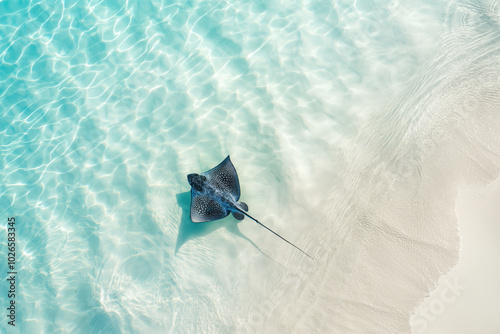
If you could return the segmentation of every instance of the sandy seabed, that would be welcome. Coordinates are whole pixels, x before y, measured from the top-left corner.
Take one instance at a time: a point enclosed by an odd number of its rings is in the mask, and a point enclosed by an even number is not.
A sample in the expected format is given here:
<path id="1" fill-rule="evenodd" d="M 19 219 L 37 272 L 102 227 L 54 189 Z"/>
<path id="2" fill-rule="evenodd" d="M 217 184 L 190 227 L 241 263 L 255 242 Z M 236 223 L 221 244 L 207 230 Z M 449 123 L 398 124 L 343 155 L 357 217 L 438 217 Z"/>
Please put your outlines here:
<path id="1" fill-rule="evenodd" d="M 195 333 L 410 333 L 409 315 L 422 315 L 417 306 L 431 291 L 445 291 L 446 307 L 431 297 L 428 308 L 441 315 L 423 325 L 421 317 L 413 319 L 414 330 L 430 330 L 469 294 L 475 298 L 475 281 L 461 283 L 468 274 L 440 278 L 467 257 L 468 242 L 480 229 L 469 232 L 463 226 L 463 259 L 459 259 L 461 227 L 455 210 L 460 189 L 483 186 L 498 178 L 500 167 L 500 33 L 497 1 L 404 2 L 400 1 L 306 1 L 180 2 L 131 0 L 125 2 L 105 1 L 0 1 L 1 108 L 0 127 L 0 209 L 19 220 L 18 238 L 20 275 L 18 332 Z M 242 196 L 252 215 L 312 255 L 313 261 L 246 218 L 240 224 L 231 217 L 204 225 L 190 222 L 188 173 L 206 171 L 229 154 L 239 174 Z M 487 282 L 497 269 L 477 268 L 477 282 Z M 479 236 L 471 242 L 487 246 Z"/>

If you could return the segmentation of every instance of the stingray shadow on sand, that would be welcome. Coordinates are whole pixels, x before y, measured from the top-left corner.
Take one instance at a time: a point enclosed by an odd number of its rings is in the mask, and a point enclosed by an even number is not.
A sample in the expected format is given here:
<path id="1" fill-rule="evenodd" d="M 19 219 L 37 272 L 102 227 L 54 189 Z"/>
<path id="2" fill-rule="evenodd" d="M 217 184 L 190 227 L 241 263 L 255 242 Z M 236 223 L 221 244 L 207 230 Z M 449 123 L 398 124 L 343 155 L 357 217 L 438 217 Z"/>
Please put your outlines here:
<path id="1" fill-rule="evenodd" d="M 240 232 L 238 224 L 240 222 L 231 217 L 215 221 L 200 223 L 193 223 L 190 217 L 191 193 L 189 190 L 188 192 L 180 193 L 176 195 L 177 202 L 182 211 L 181 220 L 179 226 L 176 244 L 175 253 L 187 242 L 190 240 L 202 237 L 221 228 L 225 228 L 230 232 L 244 239 L 249 242 L 260 252 L 268 258 L 270 257 L 262 251 L 254 242 Z"/>

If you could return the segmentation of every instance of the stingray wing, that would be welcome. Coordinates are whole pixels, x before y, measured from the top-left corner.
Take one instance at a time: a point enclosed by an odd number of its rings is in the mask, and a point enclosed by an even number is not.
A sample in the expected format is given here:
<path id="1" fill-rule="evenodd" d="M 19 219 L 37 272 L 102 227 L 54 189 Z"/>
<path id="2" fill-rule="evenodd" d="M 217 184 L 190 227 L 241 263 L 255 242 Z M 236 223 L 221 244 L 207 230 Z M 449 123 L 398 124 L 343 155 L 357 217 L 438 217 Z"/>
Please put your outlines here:
<path id="1" fill-rule="evenodd" d="M 192 221 L 196 223 L 207 222 L 223 218 L 227 216 L 229 212 L 220 202 L 212 197 L 192 189 L 191 192 L 191 203 L 190 216 Z"/>
<path id="2" fill-rule="evenodd" d="M 217 189 L 225 193 L 229 193 L 234 197 L 235 201 L 238 201 L 240 196 L 240 189 L 238 177 L 235 169 L 228 155 L 219 165 L 210 170 L 201 174 L 207 177 L 208 182 L 214 186 Z"/>

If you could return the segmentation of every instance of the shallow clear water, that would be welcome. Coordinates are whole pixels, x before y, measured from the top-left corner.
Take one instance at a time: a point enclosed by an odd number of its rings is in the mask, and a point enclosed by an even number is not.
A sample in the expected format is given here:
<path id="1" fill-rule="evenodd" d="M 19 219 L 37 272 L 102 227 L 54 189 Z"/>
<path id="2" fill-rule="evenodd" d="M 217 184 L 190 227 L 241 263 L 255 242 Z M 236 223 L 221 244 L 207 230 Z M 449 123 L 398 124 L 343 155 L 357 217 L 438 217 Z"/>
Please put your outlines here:
<path id="1" fill-rule="evenodd" d="M 410 310 L 456 259 L 459 239 L 445 203 L 430 214 L 425 201 L 418 211 L 408 220 L 398 213 L 411 211 L 416 197 L 400 194 L 406 188 L 424 199 L 435 187 L 425 184 L 423 175 L 438 175 L 426 164 L 448 127 L 442 124 L 470 122 L 476 110 L 497 110 L 500 39 L 497 2 L 475 1 L 406 4 L 395 1 L 226 2 L 106 1 L 0 1 L 0 207 L 2 221 L 13 215 L 17 220 L 18 270 L 17 331 L 24 333 L 101 333 L 137 332 L 208 333 L 355 330 L 405 331 Z M 239 174 L 243 197 L 252 215 L 315 257 L 313 262 L 249 220 L 238 223 L 231 217 L 208 224 L 192 224 L 189 219 L 190 189 L 185 175 L 212 168 L 230 154 Z M 412 249 L 392 255 L 393 262 L 411 269 L 411 278 L 381 258 L 392 249 Z M 498 170 L 486 152 L 477 163 L 491 175 Z M 377 294 L 385 291 L 388 281 L 402 298 L 390 294 L 382 301 Z M 415 253 L 433 260 L 417 262 L 403 260 Z M 6 272 L 6 261 L 0 261 L 0 273 Z M 7 243 L 2 237 L 2 253 Z"/>

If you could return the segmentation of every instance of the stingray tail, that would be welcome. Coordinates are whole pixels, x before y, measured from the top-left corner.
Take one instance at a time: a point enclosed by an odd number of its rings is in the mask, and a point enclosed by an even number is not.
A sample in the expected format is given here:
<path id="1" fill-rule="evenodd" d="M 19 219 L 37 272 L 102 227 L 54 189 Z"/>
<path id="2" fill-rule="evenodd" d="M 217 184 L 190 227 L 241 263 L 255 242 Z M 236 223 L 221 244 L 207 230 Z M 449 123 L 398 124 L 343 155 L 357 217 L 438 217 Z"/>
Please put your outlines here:
<path id="1" fill-rule="evenodd" d="M 242 210 L 240 209 L 237 210 L 248 217 L 253 220 L 260 225 L 283 240 L 297 249 L 304 254 L 310 258 L 314 260 L 311 256 L 301 249 L 295 245 L 278 234 L 260 222 L 256 219 L 251 216 Z"/>

